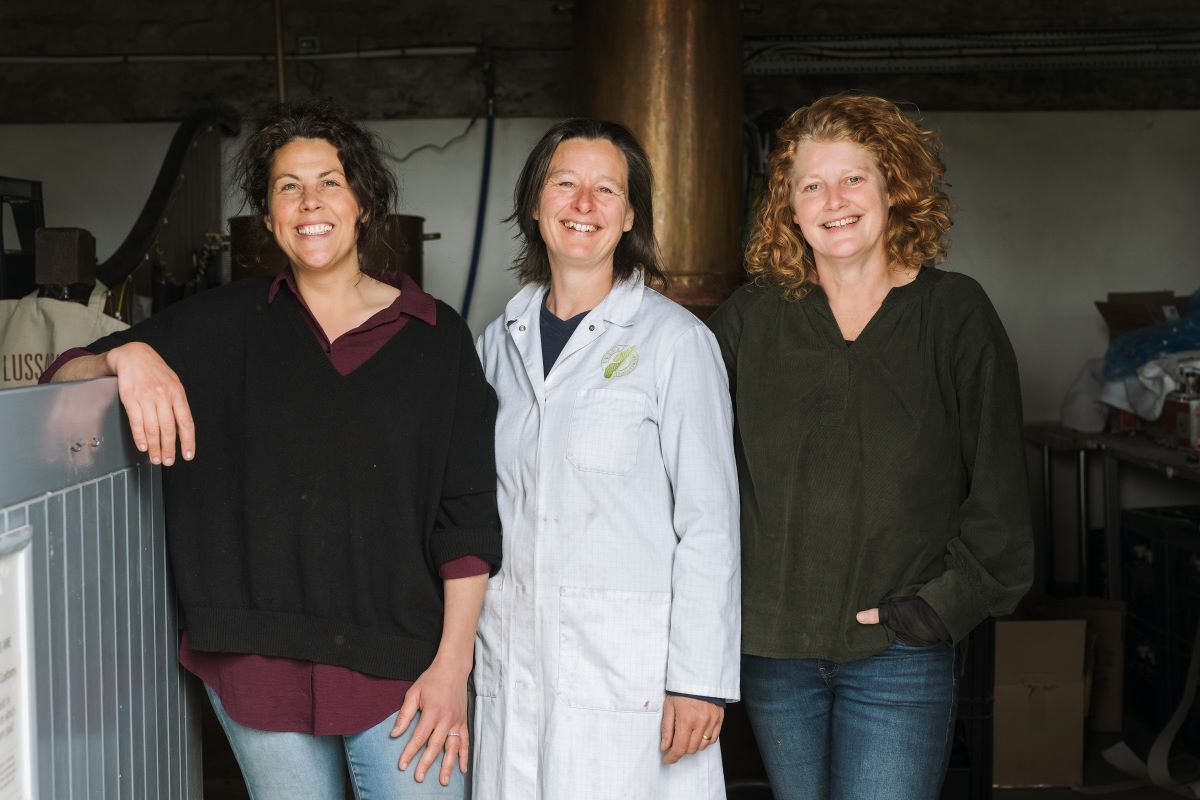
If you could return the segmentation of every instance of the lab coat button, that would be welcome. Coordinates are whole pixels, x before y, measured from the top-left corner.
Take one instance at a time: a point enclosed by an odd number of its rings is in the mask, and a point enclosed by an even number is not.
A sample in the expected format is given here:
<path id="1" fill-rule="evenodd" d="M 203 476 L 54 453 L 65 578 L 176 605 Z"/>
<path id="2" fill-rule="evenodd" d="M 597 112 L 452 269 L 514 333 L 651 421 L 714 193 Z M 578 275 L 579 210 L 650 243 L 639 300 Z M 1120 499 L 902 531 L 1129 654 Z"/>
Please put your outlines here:
<path id="1" fill-rule="evenodd" d="M 589 331 L 593 331 L 595 330 L 595 326 L 593 325 L 589 325 Z"/>
<path id="2" fill-rule="evenodd" d="M 520 325 L 519 327 L 519 331 L 523 331 L 522 332 L 526 330 L 526 326 L 524 325 Z"/>

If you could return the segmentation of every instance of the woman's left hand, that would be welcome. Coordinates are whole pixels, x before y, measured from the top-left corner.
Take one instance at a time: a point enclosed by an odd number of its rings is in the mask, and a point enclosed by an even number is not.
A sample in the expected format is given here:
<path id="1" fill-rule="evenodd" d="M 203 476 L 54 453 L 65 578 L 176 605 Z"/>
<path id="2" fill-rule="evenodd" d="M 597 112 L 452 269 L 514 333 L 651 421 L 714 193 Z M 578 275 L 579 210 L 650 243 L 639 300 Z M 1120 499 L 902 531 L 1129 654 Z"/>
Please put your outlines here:
<path id="1" fill-rule="evenodd" d="M 399 769 L 405 770 L 421 748 L 426 748 L 416 765 L 415 781 L 422 782 L 438 754 L 445 750 L 438 781 L 448 786 L 456 758 L 461 772 L 467 772 L 469 745 L 469 726 L 467 722 L 467 683 L 470 665 L 463 668 L 435 662 L 416 680 L 408 691 L 390 735 L 394 738 L 402 735 L 417 716 L 417 726 L 402 752 L 398 763 Z"/>
<path id="2" fill-rule="evenodd" d="M 856 619 L 861 624 L 871 625 L 880 624 L 892 630 L 898 640 L 908 644 L 920 646 L 930 646 L 943 642 L 950 642 L 952 637 L 934 610 L 923 598 L 914 595 L 889 598 L 881 602 L 878 607 L 858 612 Z"/>
<path id="3" fill-rule="evenodd" d="M 723 723 L 724 709 L 709 701 L 678 695 L 667 695 L 664 702 L 661 729 L 660 751 L 664 753 L 663 761 L 668 764 L 677 763 L 684 755 L 693 754 L 704 749 L 717 740 Z"/>

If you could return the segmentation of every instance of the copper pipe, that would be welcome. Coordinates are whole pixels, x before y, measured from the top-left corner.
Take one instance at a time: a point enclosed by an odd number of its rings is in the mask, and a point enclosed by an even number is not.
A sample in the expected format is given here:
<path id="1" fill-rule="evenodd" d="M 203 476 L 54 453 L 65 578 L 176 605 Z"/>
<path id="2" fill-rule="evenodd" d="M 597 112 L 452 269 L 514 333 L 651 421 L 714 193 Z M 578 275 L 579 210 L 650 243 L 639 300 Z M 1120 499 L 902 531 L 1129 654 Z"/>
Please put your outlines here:
<path id="1" fill-rule="evenodd" d="M 629 127 L 648 150 L 655 174 L 655 227 L 672 285 L 669 295 L 688 306 L 700 310 L 717 305 L 741 280 L 741 238 L 742 46 L 739 4 L 734 0 L 580 0 L 575 7 L 575 46 L 578 53 L 585 114 L 618 121 Z"/>
<path id="2" fill-rule="evenodd" d="M 282 103 L 286 102 L 285 66 L 283 43 L 283 23 L 282 0 L 274 0 L 274 10 L 275 28 L 278 101 Z"/>

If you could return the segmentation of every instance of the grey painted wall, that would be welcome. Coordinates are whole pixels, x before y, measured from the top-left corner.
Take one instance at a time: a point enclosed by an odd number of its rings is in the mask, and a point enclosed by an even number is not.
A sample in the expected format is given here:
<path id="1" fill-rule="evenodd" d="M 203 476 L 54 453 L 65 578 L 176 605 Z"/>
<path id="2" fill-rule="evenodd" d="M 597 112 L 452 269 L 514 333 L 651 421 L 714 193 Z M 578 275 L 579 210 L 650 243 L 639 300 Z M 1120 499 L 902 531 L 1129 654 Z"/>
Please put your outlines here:
<path id="1" fill-rule="evenodd" d="M 951 197 L 957 208 L 948 267 L 976 277 L 987 290 L 1007 328 L 1020 362 L 1025 415 L 1030 420 L 1056 418 L 1064 393 L 1086 359 L 1103 355 L 1108 334 L 1092 303 L 1109 291 L 1165 289 L 1188 294 L 1200 286 L 1200 163 L 1193 144 L 1200 139 L 1200 111 L 1097 111 L 1093 112 L 930 112 L 926 122 L 942 131 Z M 95 235 L 101 259 L 121 242 L 139 211 L 169 139 L 172 125 L 0 125 L 0 174 L 46 180 L 47 224 L 87 226 Z M 426 230 L 440 232 L 443 238 L 425 245 L 426 287 L 458 308 L 466 278 L 482 160 L 483 129 L 478 123 L 467 136 L 441 151 L 423 151 L 395 168 L 403 186 L 401 211 L 426 216 Z M 469 322 L 476 333 L 500 312 L 516 286 L 506 268 L 515 252 L 511 228 L 499 222 L 511 209 L 511 187 L 529 149 L 551 122 L 549 118 L 499 119 L 480 276 Z M 426 142 L 443 143 L 464 131 L 467 118 L 436 120 L 394 120 L 371 123 L 398 156 Z M 1124 505 L 1158 505 L 1200 501 L 1195 485 L 1168 484 L 1130 469 L 1121 481 Z M 1074 502 L 1069 468 L 1058 474 L 1061 537 L 1058 564 L 1069 564 Z M 1099 525 L 1099 475 L 1093 476 L 1093 520 Z M 1068 568 L 1059 577 L 1068 581 L 1074 573 Z"/>
<path id="2" fill-rule="evenodd" d="M 949 267 L 976 277 L 990 294 L 1009 331 L 1021 363 L 1025 409 L 1028 419 L 1056 418 L 1064 392 L 1086 359 L 1103 354 L 1108 334 L 1092 303 L 1111 290 L 1168 289 L 1188 294 L 1200 285 L 1200 163 L 1193 146 L 1200 138 L 1200 111 L 1152 112 L 930 113 L 926 122 L 942 131 L 952 199 L 957 207 Z M 120 243 L 139 211 L 171 132 L 166 125 L 57 126 L 0 126 L 0 173 L 45 180 L 48 225 L 80 225 L 93 231 L 100 259 Z M 440 152 L 426 151 L 395 167 L 403 186 L 401 211 L 426 216 L 426 230 L 441 232 L 443 239 L 425 244 L 426 285 L 457 308 L 466 279 L 481 169 L 483 132 L 478 124 L 466 137 Z M 516 250 L 511 228 L 499 221 L 511 211 L 511 189 L 527 151 L 552 120 L 535 118 L 499 120 L 479 284 L 469 322 L 477 332 L 499 313 L 517 286 L 505 270 Z M 466 119 L 372 122 L 395 155 L 426 142 L 442 143 L 463 131 Z"/>

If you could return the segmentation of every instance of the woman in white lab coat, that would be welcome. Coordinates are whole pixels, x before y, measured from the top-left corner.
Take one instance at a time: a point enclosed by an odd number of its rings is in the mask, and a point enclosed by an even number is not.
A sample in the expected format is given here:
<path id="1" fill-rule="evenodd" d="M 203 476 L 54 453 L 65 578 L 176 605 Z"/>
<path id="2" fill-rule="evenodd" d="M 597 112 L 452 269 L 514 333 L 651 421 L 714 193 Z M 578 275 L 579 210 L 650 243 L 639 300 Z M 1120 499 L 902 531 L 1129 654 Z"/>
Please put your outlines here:
<path id="1" fill-rule="evenodd" d="M 524 247 L 514 267 L 524 286 L 482 336 L 479 347 L 486 374 L 499 396 L 496 450 L 504 548 L 503 568 L 489 583 L 476 648 L 475 800 L 725 798 L 718 740 L 725 702 L 738 699 L 740 614 L 738 499 L 726 375 L 714 338 L 695 317 L 645 284 L 665 280 L 657 262 L 648 156 L 627 129 L 613 123 L 573 118 L 553 127 L 532 151 L 516 187 L 514 215 Z"/>

